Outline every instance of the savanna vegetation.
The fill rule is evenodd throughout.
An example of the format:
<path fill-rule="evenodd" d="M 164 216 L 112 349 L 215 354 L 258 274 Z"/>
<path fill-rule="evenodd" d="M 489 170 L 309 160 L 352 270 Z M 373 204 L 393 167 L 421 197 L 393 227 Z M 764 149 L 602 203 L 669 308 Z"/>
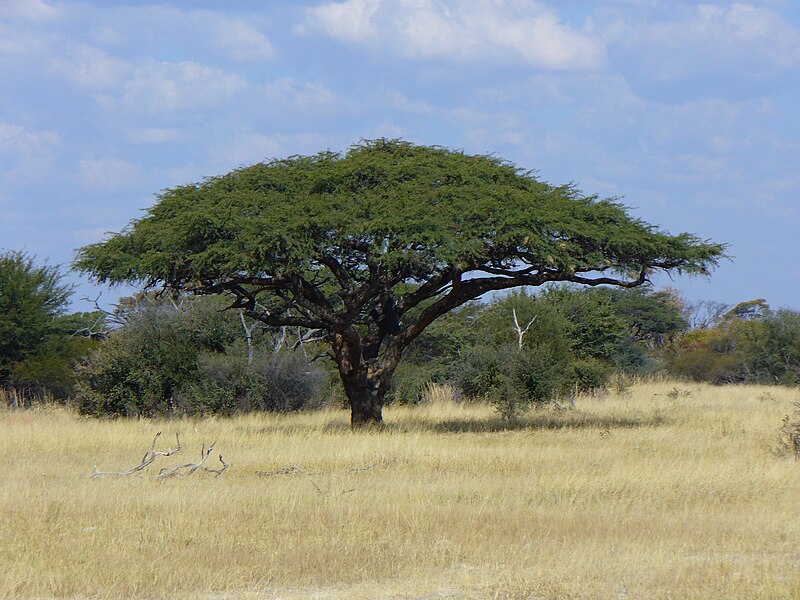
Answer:
<path fill-rule="evenodd" d="M 163 192 L 154 207 L 118 235 L 80 250 L 74 266 L 102 282 L 140 282 L 144 289 L 110 309 L 70 314 L 72 292 L 60 269 L 13 250 L 0 254 L 0 535 L 0 597 L 504 597 L 508 598 L 737 597 L 795 598 L 800 595 L 796 459 L 800 459 L 800 313 L 755 299 L 731 307 L 710 301 L 691 306 L 672 289 L 656 290 L 647 281 L 653 271 L 704 274 L 723 256 L 724 246 L 688 234 L 670 235 L 632 217 L 622 204 L 545 183 L 501 159 L 378 139 L 337 152 L 273 161 Z"/>
<path fill-rule="evenodd" d="M 79 251 L 75 266 L 100 282 L 157 285 L 174 293 L 223 294 L 245 315 L 269 327 L 298 327 L 316 331 L 328 346 L 350 406 L 353 426 L 381 423 L 383 404 L 404 351 L 436 320 L 488 292 L 566 282 L 591 286 L 609 285 L 632 289 L 645 283 L 650 272 L 707 273 L 723 254 L 724 246 L 686 233 L 670 235 L 631 216 L 619 202 L 587 195 L 571 186 L 551 186 L 507 161 L 491 156 L 473 156 L 439 147 L 418 146 L 404 141 L 381 139 L 359 143 L 344 153 L 329 152 L 270 161 L 162 192 L 154 206 L 122 232 Z"/>
<path fill-rule="evenodd" d="M 387 396 L 389 403 L 418 404 L 432 384 L 451 386 L 462 401 L 484 401 L 493 405 L 509 421 L 537 406 L 568 408 L 575 395 L 624 388 L 631 377 L 668 377 L 699 382 L 797 385 L 800 380 L 800 314 L 787 309 L 773 310 L 761 299 L 731 307 L 711 302 L 692 307 L 672 290 L 562 287 L 515 291 L 483 302 L 469 302 L 432 322 L 406 349 Z M 3 330 L 2 382 L 7 400 L 20 406 L 47 398 L 74 406 L 84 414 L 130 416 L 234 414 L 262 410 L 283 412 L 345 403 L 347 396 L 337 380 L 324 334 L 312 329 L 286 326 L 269 328 L 238 310 L 229 310 L 224 296 L 176 296 L 146 292 L 121 300 L 113 312 L 67 313 L 70 289 L 62 285 L 58 268 L 38 265 L 29 257 L 8 252 L 3 267 L 1 326 Z"/>
<path fill-rule="evenodd" d="M 0 540 L 0 597 L 71 598 L 594 598 L 797 598 L 800 593 L 800 521 L 796 518 L 800 479 L 780 422 L 799 398 L 795 388 L 771 386 L 720 386 L 667 382 L 634 385 L 626 391 L 575 398 L 576 410 L 527 412 L 511 424 L 485 403 L 453 402 L 451 391 L 434 386 L 420 406 L 392 404 L 386 408 L 387 427 L 351 431 L 346 411 L 326 409 L 304 414 L 256 412 L 238 416 L 173 419 L 88 419 L 71 410 L 50 406 L 25 411 L 0 409 Z M 230 467 L 220 476 L 207 472 L 159 479 L 160 469 L 199 459 L 201 446 L 214 442 Z M 91 477 L 94 465 L 107 473 L 137 464 L 159 430 L 158 450 L 174 449 L 177 432 L 184 449 L 129 477 Z"/>

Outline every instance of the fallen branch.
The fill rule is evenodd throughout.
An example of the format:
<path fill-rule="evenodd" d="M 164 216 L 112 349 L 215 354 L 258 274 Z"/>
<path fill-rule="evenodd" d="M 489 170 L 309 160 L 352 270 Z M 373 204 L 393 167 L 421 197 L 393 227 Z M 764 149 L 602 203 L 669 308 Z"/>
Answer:
<path fill-rule="evenodd" d="M 94 465 L 92 478 L 97 478 L 105 476 L 116 477 L 123 477 L 141 471 L 154 462 L 159 457 L 167 457 L 177 453 L 182 448 L 178 433 L 176 433 L 177 448 L 173 449 L 168 448 L 165 452 L 155 450 L 156 443 L 162 432 L 158 432 L 154 438 L 150 452 L 146 453 L 138 465 L 120 471 L 112 472 L 103 472 L 98 470 L 97 465 Z"/>
<path fill-rule="evenodd" d="M 189 475 L 199 470 L 220 475 L 230 466 L 225 462 L 223 456 L 219 453 L 219 460 L 223 466 L 218 469 L 214 469 L 204 466 L 204 464 L 213 451 L 216 442 L 213 442 L 206 451 L 204 444 L 201 450 L 201 460 L 196 463 L 187 463 L 182 465 L 178 465 L 169 469 L 165 468 L 160 471 L 158 477 L 165 477 Z M 181 470 L 188 470 L 182 474 Z"/>

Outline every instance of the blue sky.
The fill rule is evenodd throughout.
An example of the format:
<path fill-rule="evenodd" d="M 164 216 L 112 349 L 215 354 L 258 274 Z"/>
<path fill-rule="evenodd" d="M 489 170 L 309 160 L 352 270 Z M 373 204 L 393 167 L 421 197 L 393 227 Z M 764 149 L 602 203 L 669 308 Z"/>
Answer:
<path fill-rule="evenodd" d="M 554 184 L 573 182 L 585 192 L 622 198 L 636 215 L 673 233 L 686 231 L 729 244 L 733 260 L 723 262 L 710 278 L 657 278 L 657 284 L 678 287 L 690 301 L 709 299 L 731 304 L 763 296 L 774 307 L 800 307 L 800 4 L 794 0 L 701 3 L 676 0 L 614 0 L 550 2 L 529 0 L 165 1 L 114 1 L 0 0 L 0 248 L 22 250 L 55 264 L 69 265 L 75 249 L 120 229 L 153 203 L 157 191 L 274 157 L 344 149 L 360 139 L 385 136 L 503 156 Z M 101 290 L 70 275 L 79 285 L 76 297 Z"/>

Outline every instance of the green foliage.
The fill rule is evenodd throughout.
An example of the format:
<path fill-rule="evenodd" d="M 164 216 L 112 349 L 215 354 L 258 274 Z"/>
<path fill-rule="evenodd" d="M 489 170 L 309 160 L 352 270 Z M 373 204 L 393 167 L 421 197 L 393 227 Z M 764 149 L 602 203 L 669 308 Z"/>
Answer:
<path fill-rule="evenodd" d="M 70 286 L 61 283 L 62 276 L 57 267 L 45 265 L 36 266 L 34 258 L 19 252 L 7 252 L 0 255 L 0 385 L 7 384 L 13 370 L 18 363 L 34 357 L 45 350 L 54 334 L 58 332 L 57 319 L 65 313 L 71 291 Z"/>
<path fill-rule="evenodd" d="M 222 313 L 219 300 L 198 298 L 183 310 L 177 309 L 165 300 L 128 313 L 126 324 L 110 332 L 106 339 L 77 369 L 78 395 L 82 411 L 92 414 L 141 415 L 168 414 L 175 411 L 174 396 L 183 384 L 201 379 L 197 356 L 201 350 L 218 351 L 233 343 L 237 336 L 235 313 Z"/>
<path fill-rule="evenodd" d="M 321 386 L 328 378 L 323 372 L 310 366 L 301 352 L 270 352 L 258 347 L 249 363 L 243 341 L 243 330 L 237 313 L 223 310 L 224 302 L 218 297 L 180 298 L 178 303 L 166 298 L 142 295 L 122 302 L 126 323 L 112 331 L 101 345 L 79 366 L 77 375 L 80 407 L 83 412 L 98 415 L 132 415 L 233 413 L 260 410 L 284 411 L 312 406 L 319 401 Z"/>
<path fill-rule="evenodd" d="M 583 358 L 575 361 L 572 366 L 572 371 L 570 379 L 577 390 L 583 392 L 595 392 L 605 390 L 609 383 L 614 372 L 612 365 L 606 361 L 595 358 Z"/>
<path fill-rule="evenodd" d="M 668 347 L 680 333 L 687 330 L 688 324 L 683 316 L 683 303 L 675 291 L 669 289 L 656 291 L 648 286 L 629 290 L 607 288 L 599 289 L 598 293 L 607 296 L 614 306 L 615 311 L 625 322 L 632 337 L 643 344 L 649 350 L 657 352 Z"/>
<path fill-rule="evenodd" d="M 39 397 L 51 396 L 60 400 L 67 400 L 74 394 L 75 378 L 74 366 L 97 348 L 101 342 L 97 339 L 75 335 L 55 338 L 43 349 L 14 364 L 10 372 L 8 382 L 14 388 Z"/>
<path fill-rule="evenodd" d="M 71 286 L 61 283 L 62 275 L 56 266 L 36 265 L 34 258 L 18 252 L 0 253 L 0 386 L 11 386 L 30 397 L 66 399 L 72 394 L 74 382 L 73 366 L 75 362 L 89 353 L 98 342 L 96 335 L 105 332 L 105 321 L 101 313 L 66 313 L 72 291 Z"/>
<path fill-rule="evenodd" d="M 176 394 L 175 400 L 176 410 L 186 414 L 232 414 L 256 411 L 268 411 L 283 412 L 320 407 L 323 398 L 322 391 L 329 377 L 321 370 L 309 365 L 307 359 L 299 352 L 256 352 L 251 363 L 241 354 L 227 354 L 203 352 L 199 357 L 200 375 L 197 380 L 184 384 Z"/>
<path fill-rule="evenodd" d="M 502 416 L 512 418 L 519 412 L 533 405 L 548 402 L 569 389 L 574 359 L 572 351 L 573 341 L 570 335 L 571 326 L 568 320 L 553 303 L 527 294 L 523 291 L 510 294 L 493 302 L 483 310 L 474 325 L 475 343 L 472 347 L 463 349 L 461 360 L 453 370 L 452 379 L 466 396 L 486 399 L 495 404 Z M 514 311 L 522 329 L 533 320 L 531 327 L 524 336 L 521 349 L 513 319 Z"/>
<path fill-rule="evenodd" d="M 405 349 L 438 318 L 488 292 L 557 282 L 638 287 L 653 270 L 706 274 L 722 255 L 725 247 L 686 233 L 670 235 L 631 216 L 618 201 L 584 194 L 571 186 L 551 186 L 508 162 L 493 156 L 471 156 L 444 148 L 420 146 L 398 140 L 363 141 L 343 154 L 328 152 L 262 163 L 162 192 L 156 204 L 121 233 L 79 250 L 75 266 L 101 282 L 142 282 L 182 292 L 223 293 L 233 297 L 235 306 L 268 326 L 298 326 L 321 331 L 334 355 L 357 422 L 379 422 L 383 396 Z M 601 328 L 581 318 L 585 330 L 575 326 L 576 343 L 589 358 L 608 357 L 615 332 L 606 306 L 572 306 L 573 311 L 599 311 Z"/>
<path fill-rule="evenodd" d="M 718 383 L 730 383 L 734 382 L 796 385 L 800 384 L 800 313 L 785 309 L 773 311 L 761 300 L 742 303 L 727 313 L 720 323 L 712 328 L 693 331 L 685 335 L 678 344 L 669 362 L 670 372 L 696 380 Z"/>
<path fill-rule="evenodd" d="M 80 251 L 77 266 L 94 274 L 101 281 L 160 281 L 179 286 L 189 282 L 228 279 L 233 273 L 301 275 L 317 270 L 321 258 L 336 250 L 346 251 L 343 260 L 356 278 L 369 278 L 364 269 L 366 253 L 390 273 L 407 274 L 401 280 L 426 281 L 447 265 L 463 263 L 467 266 L 530 258 L 537 265 L 567 273 L 638 270 L 647 265 L 701 273 L 721 255 L 722 245 L 703 242 L 688 234 L 669 236 L 630 217 L 620 203 L 583 195 L 572 187 L 553 187 L 501 159 L 490 156 L 470 156 L 443 148 L 418 146 L 402 141 L 377 140 L 356 145 L 343 155 L 327 151 L 313 156 L 297 156 L 244 168 L 194 184 L 163 191 L 157 204 L 123 233 Z"/>
<path fill-rule="evenodd" d="M 576 357 L 609 361 L 615 356 L 626 334 L 626 322 L 618 311 L 618 306 L 601 290 L 561 286 L 557 287 L 552 286 L 545 289 L 540 300 L 553 305 L 570 323 L 569 332 Z"/>

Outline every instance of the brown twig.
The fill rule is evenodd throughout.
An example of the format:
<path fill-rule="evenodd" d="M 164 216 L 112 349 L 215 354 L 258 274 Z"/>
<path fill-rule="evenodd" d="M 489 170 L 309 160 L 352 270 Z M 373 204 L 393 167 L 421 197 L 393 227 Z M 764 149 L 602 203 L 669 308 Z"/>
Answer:
<path fill-rule="evenodd" d="M 178 433 L 176 435 L 177 446 L 174 450 L 169 448 L 164 452 L 156 450 L 156 443 L 162 432 L 159 432 L 155 435 L 150 452 L 146 453 L 139 464 L 120 471 L 112 472 L 103 472 L 98 470 L 97 465 L 94 465 L 92 478 L 97 478 L 105 476 L 116 477 L 123 477 L 141 471 L 154 462 L 159 457 L 167 457 L 177 453 L 182 448 Z"/>

